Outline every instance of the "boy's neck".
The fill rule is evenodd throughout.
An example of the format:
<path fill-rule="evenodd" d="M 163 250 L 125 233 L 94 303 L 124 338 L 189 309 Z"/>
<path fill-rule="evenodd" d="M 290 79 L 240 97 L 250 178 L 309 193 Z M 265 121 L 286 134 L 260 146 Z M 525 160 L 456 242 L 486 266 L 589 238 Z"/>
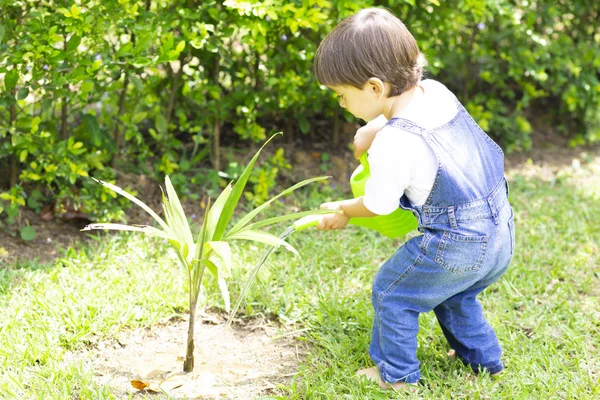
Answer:
<path fill-rule="evenodd" d="M 422 97 L 424 90 L 419 82 L 415 87 L 408 90 L 397 96 L 394 96 L 387 99 L 389 101 L 384 106 L 384 110 L 383 114 L 388 120 L 395 117 L 402 117 L 404 113 L 409 107 L 412 102 Z"/>

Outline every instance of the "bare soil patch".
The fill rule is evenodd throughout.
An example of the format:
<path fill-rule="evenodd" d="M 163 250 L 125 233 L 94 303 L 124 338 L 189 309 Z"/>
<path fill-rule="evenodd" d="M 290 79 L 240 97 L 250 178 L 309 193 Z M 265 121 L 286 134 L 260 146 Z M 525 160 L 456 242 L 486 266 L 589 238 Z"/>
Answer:
<path fill-rule="evenodd" d="M 213 313 L 197 317 L 195 337 L 195 367 L 192 373 L 184 374 L 182 370 L 188 326 L 187 318 L 149 327 L 122 332 L 118 337 L 97 343 L 93 348 L 69 354 L 64 359 L 68 363 L 81 359 L 86 366 L 94 370 L 94 380 L 99 384 L 109 386 L 116 398 L 142 398 L 163 390 L 174 399 L 253 399 L 261 396 L 281 394 L 276 385 L 280 383 L 288 383 L 297 372 L 299 363 L 306 351 L 306 345 L 294 339 L 294 333 L 285 332 L 274 322 L 267 320 L 253 320 L 245 325 L 234 325 L 226 329 L 224 320 Z M 132 385 L 131 380 L 138 380 L 150 385 L 150 389 L 137 390 Z M 164 394 L 155 395 L 163 399 Z"/>

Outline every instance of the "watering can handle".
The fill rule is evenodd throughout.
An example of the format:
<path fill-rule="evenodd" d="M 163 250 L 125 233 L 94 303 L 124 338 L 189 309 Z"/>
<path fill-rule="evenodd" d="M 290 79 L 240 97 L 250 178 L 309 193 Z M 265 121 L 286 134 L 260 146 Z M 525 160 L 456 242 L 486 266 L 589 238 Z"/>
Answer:
<path fill-rule="evenodd" d="M 363 166 L 364 172 L 365 170 L 368 174 L 370 172 L 370 168 L 368 162 L 368 155 L 366 151 L 359 157 L 360 164 Z"/>

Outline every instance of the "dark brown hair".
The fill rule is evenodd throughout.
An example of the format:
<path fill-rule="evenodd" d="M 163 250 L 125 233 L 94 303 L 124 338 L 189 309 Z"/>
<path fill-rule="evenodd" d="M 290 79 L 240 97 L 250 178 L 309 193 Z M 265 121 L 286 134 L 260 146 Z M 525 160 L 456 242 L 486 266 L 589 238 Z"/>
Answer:
<path fill-rule="evenodd" d="M 317 50 L 314 63 L 315 74 L 320 83 L 329 86 L 348 85 L 362 89 L 369 78 L 376 77 L 391 85 L 391 90 L 388 96 L 396 96 L 413 87 L 421 80 L 426 61 L 414 38 L 403 23 L 389 11 L 381 8 L 367 8 L 345 19 L 334 28 L 320 44 Z"/>

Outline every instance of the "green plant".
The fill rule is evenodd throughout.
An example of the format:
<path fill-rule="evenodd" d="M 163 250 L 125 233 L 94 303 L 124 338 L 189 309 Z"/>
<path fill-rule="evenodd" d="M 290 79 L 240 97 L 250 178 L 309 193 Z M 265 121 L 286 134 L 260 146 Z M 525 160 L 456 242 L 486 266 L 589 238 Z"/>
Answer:
<path fill-rule="evenodd" d="M 277 199 L 290 193 L 299 188 L 316 181 L 327 179 L 327 177 L 318 177 L 305 180 L 285 190 L 245 215 L 228 230 L 228 226 L 254 166 L 262 149 L 275 135 L 273 135 L 257 152 L 246 167 L 234 185 L 230 184 L 222 191 L 212 206 L 209 201 L 205 209 L 204 221 L 195 241 L 191 229 L 181 204 L 168 176 L 165 179 L 166 197 L 163 193 L 163 202 L 164 220 L 146 205 L 138 199 L 116 186 L 102 181 L 97 182 L 125 197 L 142 208 L 155 219 L 161 229 L 150 226 L 133 226 L 118 224 L 90 224 L 83 230 L 100 229 L 138 231 L 167 240 L 176 250 L 181 264 L 187 274 L 188 280 L 190 315 L 187 343 L 186 358 L 183 366 L 184 372 L 192 372 L 194 365 L 194 325 L 197 301 L 205 268 L 211 272 L 217 280 L 227 312 L 230 307 L 229 293 L 226 282 L 218 270 L 231 267 L 231 250 L 229 242 L 233 240 L 249 240 L 277 247 L 281 246 L 297 254 L 296 250 L 286 242 L 278 237 L 259 229 L 280 222 L 299 218 L 306 215 L 327 213 L 326 209 L 289 214 L 252 223 L 253 218 Z"/>

